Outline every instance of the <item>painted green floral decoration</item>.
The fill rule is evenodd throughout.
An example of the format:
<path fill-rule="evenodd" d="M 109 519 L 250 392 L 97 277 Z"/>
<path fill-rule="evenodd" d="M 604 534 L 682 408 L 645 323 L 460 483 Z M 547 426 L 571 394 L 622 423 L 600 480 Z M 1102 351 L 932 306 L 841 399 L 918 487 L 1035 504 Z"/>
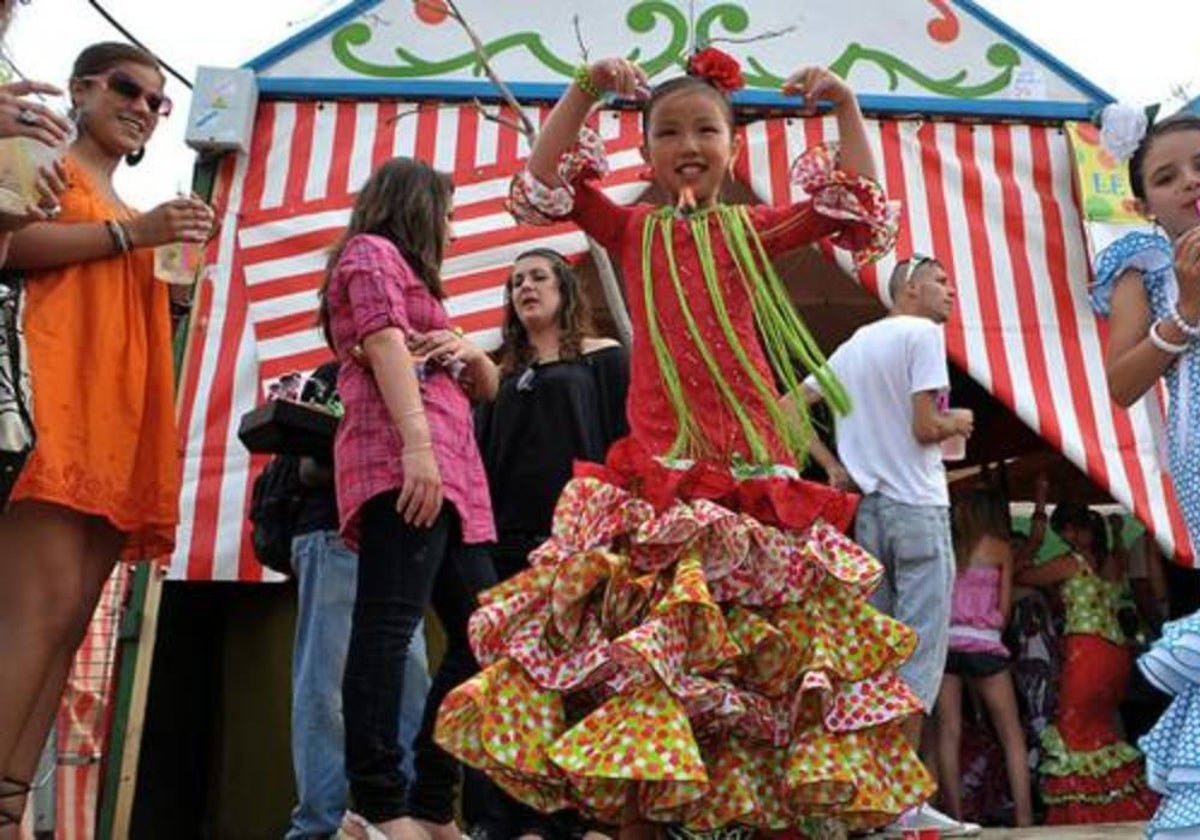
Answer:
<path fill-rule="evenodd" d="M 852 42 L 837 60 L 830 67 L 830 71 L 846 79 L 857 63 L 864 62 L 875 64 L 887 74 L 889 90 L 897 90 L 902 76 L 927 90 L 944 96 L 963 99 L 982 98 L 1002 91 L 1010 86 L 1014 70 L 1020 64 L 1021 58 L 1017 50 L 1005 43 L 993 44 L 986 53 L 986 59 L 990 65 L 999 68 L 1000 72 L 988 81 L 973 85 L 964 84 L 968 74 L 965 70 L 944 79 L 935 79 L 923 73 L 912 65 L 885 51 L 871 49 Z"/>
<path fill-rule="evenodd" d="M 645 55 L 637 45 L 626 54 L 652 78 L 670 69 L 683 66 L 691 49 L 725 37 L 736 37 L 750 31 L 751 16 L 744 6 L 733 2 L 716 4 L 699 15 L 693 26 L 677 5 L 667 0 L 643 0 L 629 8 L 624 22 L 633 34 L 646 36 L 663 27 L 669 32 L 665 45 L 654 55 Z M 950 98 L 977 99 L 1007 90 L 1022 59 L 1018 51 L 1006 43 L 992 44 L 984 58 L 998 71 L 992 78 L 969 84 L 966 69 L 945 78 L 934 78 L 903 59 L 887 51 L 853 43 L 829 66 L 833 72 L 846 79 L 858 65 L 874 65 L 887 75 L 889 90 L 897 90 L 903 78 L 930 92 Z M 358 51 L 373 40 L 375 33 L 369 24 L 357 20 L 334 33 L 331 46 L 335 59 L 348 69 L 365 76 L 390 79 L 436 78 L 468 70 L 475 76 L 484 75 L 480 58 L 472 49 L 440 60 L 422 57 L 399 45 L 394 48 L 397 64 L 380 64 L 361 57 Z M 520 31 L 484 43 L 483 52 L 489 60 L 512 50 L 525 50 L 552 73 L 570 79 L 578 62 L 574 56 L 562 57 L 547 46 L 538 32 Z M 786 78 L 751 55 L 744 57 L 746 86 L 751 89 L 777 90 Z"/>

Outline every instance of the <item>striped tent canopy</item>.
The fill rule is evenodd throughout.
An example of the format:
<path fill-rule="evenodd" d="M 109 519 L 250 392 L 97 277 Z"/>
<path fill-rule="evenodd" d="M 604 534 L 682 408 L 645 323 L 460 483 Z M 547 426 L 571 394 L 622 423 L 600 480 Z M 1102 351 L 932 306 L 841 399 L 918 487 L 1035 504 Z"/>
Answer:
<path fill-rule="evenodd" d="M 473 107 L 386 101 L 277 101 L 260 104 L 251 154 L 226 158 L 219 175 L 216 202 L 225 222 L 197 300 L 181 395 L 180 426 L 186 453 L 174 578 L 190 580 L 262 580 L 264 572 L 251 557 L 246 513 L 257 463 L 236 440 L 237 419 L 264 398 L 266 384 L 289 370 L 309 370 L 328 358 L 313 317 L 329 247 L 344 228 L 355 191 L 378 163 L 394 155 L 413 155 L 455 175 L 457 238 L 444 269 L 451 319 L 481 343 L 496 341 L 505 272 L 517 253 L 536 244 L 579 255 L 588 244 L 574 227 L 518 228 L 502 206 L 509 180 L 529 151 L 524 138 L 505 124 L 482 118 Z M 888 193 L 902 202 L 904 218 L 897 254 L 936 253 L 950 269 L 958 290 L 957 310 L 946 331 L 951 359 L 1154 530 L 1169 553 L 1190 557 L 1182 521 L 1155 452 L 1153 415 L 1144 403 L 1127 412 L 1110 402 L 1104 380 L 1104 329 L 1087 308 L 1089 262 L 1072 185 L 1072 159 L 1067 139 L 1057 126 L 877 120 L 867 123 Z M 807 146 L 834 137 L 832 120 L 773 118 L 744 126 L 745 149 L 736 174 L 763 202 L 780 203 L 800 198 L 788 182 L 788 163 Z M 603 112 L 597 119 L 613 168 L 607 188 L 616 201 L 631 202 L 642 192 L 639 118 L 628 112 Z M 878 295 L 895 256 L 858 274 L 863 287 Z M 530 109 L 529 116 L 538 124 L 545 111 Z M 846 255 L 832 255 L 850 269 Z"/>

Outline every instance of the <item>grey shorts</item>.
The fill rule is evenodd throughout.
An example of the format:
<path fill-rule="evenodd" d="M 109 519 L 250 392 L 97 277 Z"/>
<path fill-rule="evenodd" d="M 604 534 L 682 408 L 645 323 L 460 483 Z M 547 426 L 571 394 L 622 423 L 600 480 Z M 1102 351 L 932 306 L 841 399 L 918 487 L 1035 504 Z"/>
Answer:
<path fill-rule="evenodd" d="M 875 493 L 862 498 L 856 515 L 855 540 L 884 566 L 884 577 L 871 599 L 871 605 L 912 628 L 918 634 L 918 644 L 911 658 L 899 668 L 899 673 L 924 705 L 927 713 L 931 712 L 937 698 L 946 662 L 955 568 L 948 507 L 904 504 Z"/>

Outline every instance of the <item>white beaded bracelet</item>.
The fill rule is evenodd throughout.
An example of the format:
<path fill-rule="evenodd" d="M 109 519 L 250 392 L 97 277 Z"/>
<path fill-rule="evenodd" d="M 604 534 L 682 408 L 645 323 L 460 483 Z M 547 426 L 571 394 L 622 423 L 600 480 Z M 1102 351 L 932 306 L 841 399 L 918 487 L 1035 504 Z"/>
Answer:
<path fill-rule="evenodd" d="M 1173 355 L 1180 355 L 1189 348 L 1189 344 L 1176 344 L 1168 341 L 1161 336 L 1157 329 L 1161 321 L 1156 321 L 1151 324 L 1148 333 L 1148 337 L 1152 344 L 1158 349 L 1166 353 Z"/>
<path fill-rule="evenodd" d="M 1195 339 L 1200 338 L 1200 323 L 1194 324 L 1189 323 L 1182 317 L 1177 304 L 1172 307 L 1170 312 L 1170 316 L 1173 323 L 1190 339 Z"/>

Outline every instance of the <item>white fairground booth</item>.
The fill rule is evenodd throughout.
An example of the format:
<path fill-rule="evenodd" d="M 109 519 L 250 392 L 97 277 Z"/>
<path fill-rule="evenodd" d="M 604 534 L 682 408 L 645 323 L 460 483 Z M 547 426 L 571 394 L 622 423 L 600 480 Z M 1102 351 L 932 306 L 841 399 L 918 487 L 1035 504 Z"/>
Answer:
<path fill-rule="evenodd" d="M 1104 384 L 1103 329 L 1086 304 L 1090 254 L 1066 123 L 1086 120 L 1110 97 L 972 2 L 937 0 L 695 0 L 623 0 L 619 2 L 458 0 L 461 13 L 478 35 L 497 75 L 508 83 L 535 125 L 562 91 L 582 56 L 629 55 L 657 80 L 675 74 L 694 44 L 711 42 L 741 59 L 749 87 L 735 97 L 746 147 L 735 171 L 747 199 L 776 203 L 797 199 L 788 182 L 789 162 L 807 146 L 833 136 L 832 119 L 795 117 L 795 103 L 776 93 L 781 80 L 803 64 L 825 64 L 848 79 L 860 95 L 886 190 L 904 206 L 898 253 L 854 276 L 861 288 L 877 298 L 898 255 L 934 253 L 950 268 L 958 290 L 957 310 L 947 329 L 948 350 L 956 367 L 1147 525 L 1176 559 L 1190 564 L 1186 536 L 1152 438 L 1161 395 L 1127 412 L 1111 403 Z M 529 151 L 462 29 L 440 0 L 358 0 L 251 62 L 247 72 L 198 86 L 191 124 L 220 123 L 249 87 L 258 94 L 241 151 L 206 152 L 223 227 L 197 294 L 182 372 L 179 416 L 185 458 L 178 547 L 169 572 L 173 581 L 240 583 L 265 579 L 249 545 L 246 515 L 257 462 L 237 440 L 238 418 L 264 400 L 269 382 L 290 371 L 311 369 L 328 357 L 313 316 L 328 249 L 344 227 L 355 192 L 379 162 L 395 155 L 417 156 L 454 175 L 457 238 L 444 270 L 453 322 L 486 345 L 496 341 L 504 277 L 515 254 L 537 244 L 582 257 L 590 276 L 614 270 L 575 228 L 518 228 L 503 207 L 508 183 Z M 274 598 L 277 587 L 167 586 L 186 596 L 160 620 L 154 675 L 170 687 L 152 689 L 138 796 L 171 771 L 157 754 L 190 744 L 156 708 L 217 701 L 213 736 L 232 754 L 219 762 L 196 758 L 225 783 L 214 826 L 239 825 L 239 836 L 258 836 L 247 814 L 270 799 L 242 769 L 270 759 L 272 776 L 287 775 L 286 704 L 289 629 L 218 630 L 236 640 L 220 655 L 253 661 L 227 682 L 225 690 L 196 682 L 191 658 L 214 655 L 185 634 L 207 634 L 214 614 L 244 617 Z M 642 193 L 639 114 L 606 109 L 597 118 L 614 170 L 607 187 L 618 201 L 632 201 Z M 788 280 L 819 337 L 831 298 L 801 270 Z M 815 279 L 855 274 L 845 255 L 821 252 L 837 269 L 812 254 L 804 264 Z"/>
<path fill-rule="evenodd" d="M 1166 548 L 1182 555 L 1187 541 L 1152 443 L 1150 414 L 1142 407 L 1123 412 L 1108 399 L 1103 379 L 1102 328 L 1086 306 L 1089 261 L 1064 121 L 1086 120 L 1108 96 L 973 3 L 930 0 L 757 0 L 750 2 L 503 3 L 461 0 L 459 9 L 536 125 L 580 61 L 580 41 L 592 57 L 628 54 L 659 79 L 675 73 L 693 43 L 710 41 L 741 58 L 749 87 L 735 98 L 745 110 L 747 147 L 736 174 L 761 202 L 789 202 L 788 164 L 803 148 L 832 134 L 832 120 L 792 118 L 793 103 L 776 93 L 779 82 L 802 63 L 824 63 L 848 79 L 860 95 L 888 193 L 903 203 L 904 219 L 897 254 L 936 253 L 952 270 L 960 300 L 947 332 L 951 360 L 1157 533 Z M 245 514 L 255 465 L 235 437 L 238 417 L 264 398 L 265 384 L 287 371 L 309 369 L 327 356 L 312 317 L 327 250 L 347 220 L 354 192 L 377 163 L 392 155 L 414 155 L 454 174 L 457 242 L 446 264 L 449 311 L 458 325 L 483 342 L 495 341 L 504 274 L 516 252 L 539 243 L 572 255 L 588 251 L 584 236 L 571 228 L 519 229 L 502 207 L 508 181 L 528 150 L 482 71 L 467 35 L 438 0 L 354 2 L 250 63 L 260 95 L 248 154 L 230 154 L 220 164 L 216 196 L 225 224 L 212 269 L 199 296 L 184 373 L 181 412 L 186 450 L 181 526 L 171 576 L 181 580 L 258 580 L 263 576 L 249 549 Z M 614 168 L 610 194 L 626 202 L 640 194 L 637 113 L 605 110 L 598 119 Z M 858 275 L 861 286 L 878 295 L 895 256 Z M 482 117 L 476 97 L 503 122 Z M 791 29 L 786 35 L 742 42 L 757 35 Z"/>

